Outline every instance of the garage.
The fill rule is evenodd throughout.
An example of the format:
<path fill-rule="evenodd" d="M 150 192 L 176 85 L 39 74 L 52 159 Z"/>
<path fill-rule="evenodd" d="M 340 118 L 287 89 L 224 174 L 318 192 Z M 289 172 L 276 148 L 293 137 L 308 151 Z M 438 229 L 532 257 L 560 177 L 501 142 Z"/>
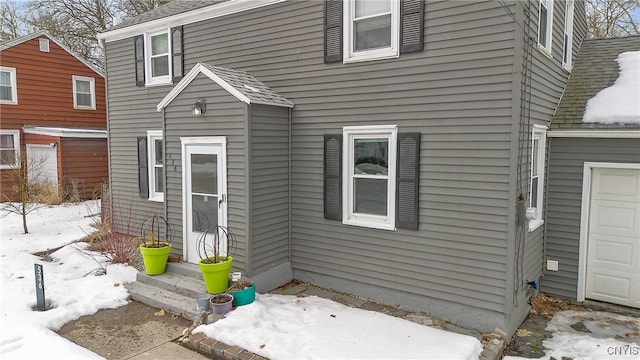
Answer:
<path fill-rule="evenodd" d="M 640 167 L 636 164 L 586 164 L 585 169 L 585 186 L 591 186 L 583 192 L 583 208 L 588 214 L 582 213 L 588 219 L 584 225 L 582 243 L 586 245 L 585 298 L 640 308 Z"/>

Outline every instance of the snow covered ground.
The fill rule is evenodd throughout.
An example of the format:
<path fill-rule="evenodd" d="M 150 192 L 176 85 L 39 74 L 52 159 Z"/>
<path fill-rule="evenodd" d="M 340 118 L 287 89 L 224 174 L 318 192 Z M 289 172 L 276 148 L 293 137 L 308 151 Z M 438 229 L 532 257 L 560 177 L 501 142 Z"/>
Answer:
<path fill-rule="evenodd" d="M 0 359 L 35 359 L 42 358 L 79 359 L 102 358 L 97 355 L 57 335 L 54 331 L 70 321 L 105 308 L 116 308 L 125 304 L 128 294 L 122 282 L 135 280 L 136 269 L 119 265 L 107 265 L 103 256 L 86 250 L 87 243 L 75 243 L 61 248 L 51 254 L 52 262 L 43 261 L 32 253 L 58 247 L 80 239 L 92 231 L 90 218 L 84 217 L 90 213 L 98 212 L 98 203 L 94 201 L 39 209 L 27 216 L 30 234 L 22 234 L 22 222 L 19 216 L 12 214 L 0 219 L 0 310 L 1 314 L 0 341 Z M 34 263 L 43 264 L 45 292 L 46 299 L 51 301 L 53 308 L 45 312 L 32 311 L 36 304 Z M 107 269 L 107 276 L 93 276 L 94 272 L 103 268 Z"/>
<path fill-rule="evenodd" d="M 115 308 L 126 304 L 127 292 L 122 283 L 135 280 L 136 269 L 119 265 L 107 265 L 105 257 L 86 250 L 86 244 L 73 242 L 91 232 L 91 219 L 85 215 L 98 212 L 96 201 L 40 209 L 28 216 L 30 234 L 22 234 L 21 217 L 12 214 L 0 219 L 0 359 L 93 359 L 99 356 L 59 336 L 54 332 L 67 322 L 106 308 Z M 480 343 L 474 338 L 420 325 L 379 313 L 351 308 L 322 298 L 266 294 L 258 296 L 254 303 L 234 310 L 225 318 L 211 325 L 201 326 L 197 330 L 226 343 L 239 346 L 272 359 L 341 359 L 345 358 L 388 359 L 426 358 L 435 359 L 476 359 L 481 351 Z M 611 338 L 595 338 L 595 332 L 591 334 L 571 332 L 566 325 L 575 317 L 553 319 L 549 326 L 555 335 L 544 344 L 550 349 L 544 359 L 567 357 L 578 359 L 638 359 L 640 347 L 637 343 L 627 343 Z M 46 296 L 54 308 L 44 312 L 32 311 L 36 304 L 34 263 L 43 264 Z M 64 246 L 50 254 L 52 261 L 44 261 L 32 253 Z M 622 318 L 615 320 L 621 323 L 639 320 Z M 105 267 L 106 275 L 96 276 Z"/>

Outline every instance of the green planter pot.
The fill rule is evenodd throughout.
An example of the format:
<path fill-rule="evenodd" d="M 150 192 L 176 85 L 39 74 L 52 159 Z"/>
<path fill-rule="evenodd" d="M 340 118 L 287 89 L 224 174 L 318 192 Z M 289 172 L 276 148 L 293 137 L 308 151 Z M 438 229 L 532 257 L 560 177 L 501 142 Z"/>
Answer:
<path fill-rule="evenodd" d="M 233 305 L 237 307 L 245 305 L 252 303 L 255 299 L 255 283 L 249 287 L 245 289 L 237 291 L 229 292 L 234 297 L 233 301 Z"/>
<path fill-rule="evenodd" d="M 142 255 L 146 274 L 151 275 L 156 275 L 163 274 L 165 271 L 167 262 L 171 249 L 171 245 L 166 246 L 157 248 L 147 247 L 140 245 L 140 251 Z"/>
<path fill-rule="evenodd" d="M 209 263 L 203 263 L 203 259 L 198 263 L 203 276 L 207 292 L 213 294 L 217 294 L 225 292 L 229 285 L 229 275 L 233 262 L 233 257 L 228 256 L 226 261 L 208 264 Z"/>

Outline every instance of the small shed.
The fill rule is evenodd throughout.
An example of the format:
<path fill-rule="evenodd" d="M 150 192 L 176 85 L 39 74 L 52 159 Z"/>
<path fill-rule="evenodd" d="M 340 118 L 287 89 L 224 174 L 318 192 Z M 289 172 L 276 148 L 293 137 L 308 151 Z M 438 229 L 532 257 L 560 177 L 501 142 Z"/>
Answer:
<path fill-rule="evenodd" d="M 200 259 L 196 243 L 206 230 L 217 225 L 228 227 L 235 235 L 235 242 L 228 251 L 234 258 L 234 269 L 254 278 L 260 290 L 274 288 L 292 279 L 290 256 L 290 208 L 289 204 L 290 170 L 290 124 L 292 103 L 266 86 L 248 73 L 198 62 L 156 107 L 163 112 L 163 123 L 160 129 L 163 152 L 161 161 L 166 185 L 164 196 L 166 215 L 175 226 L 176 240 L 174 247 L 187 263 L 197 263 Z"/>
<path fill-rule="evenodd" d="M 541 284 L 543 291 L 581 301 L 591 299 L 640 308 L 640 101 L 640 35 L 621 38 L 589 39 L 583 42 L 564 95 L 549 128 L 549 147 L 545 249 L 547 265 Z"/>

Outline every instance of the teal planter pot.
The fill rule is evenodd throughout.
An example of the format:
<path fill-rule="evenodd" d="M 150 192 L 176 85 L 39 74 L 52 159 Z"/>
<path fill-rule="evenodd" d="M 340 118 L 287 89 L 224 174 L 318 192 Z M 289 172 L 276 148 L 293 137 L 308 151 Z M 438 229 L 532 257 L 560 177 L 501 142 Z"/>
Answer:
<path fill-rule="evenodd" d="M 199 267 L 202 273 L 207 293 L 214 294 L 224 293 L 227 289 L 229 285 L 229 275 L 233 262 L 233 257 L 229 256 L 223 261 L 216 263 L 207 263 L 207 261 L 212 261 L 212 258 L 204 259 L 199 262 Z"/>
<path fill-rule="evenodd" d="M 245 289 L 237 291 L 229 292 L 234 297 L 233 304 L 236 307 L 246 305 L 252 303 L 255 299 L 255 284 L 252 284 L 251 286 Z"/>

